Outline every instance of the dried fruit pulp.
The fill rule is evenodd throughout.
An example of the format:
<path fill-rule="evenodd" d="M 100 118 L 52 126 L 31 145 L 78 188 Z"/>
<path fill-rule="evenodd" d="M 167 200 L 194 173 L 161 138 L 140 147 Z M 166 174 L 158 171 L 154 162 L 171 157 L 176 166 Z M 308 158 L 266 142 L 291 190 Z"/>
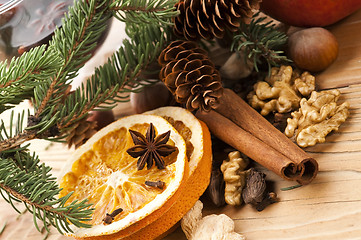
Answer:
<path fill-rule="evenodd" d="M 72 172 L 67 173 L 64 177 L 61 186 L 63 188 L 62 195 L 64 195 L 71 191 L 75 192 L 68 201 L 70 202 L 76 199 L 83 199 L 87 198 L 89 202 L 94 204 L 95 211 L 92 217 L 92 224 L 100 224 L 106 213 L 110 213 L 120 207 L 124 211 L 115 217 L 115 221 L 123 218 L 130 213 L 138 210 L 152 200 L 159 194 L 165 190 L 145 185 L 145 181 L 156 181 L 160 180 L 164 182 L 166 186 L 174 179 L 174 162 L 177 152 L 164 159 L 167 165 L 165 169 L 160 170 L 153 166 L 150 170 L 145 169 L 138 171 L 136 163 L 137 159 L 130 157 L 124 150 L 132 146 L 132 142 L 125 128 L 121 128 L 109 133 L 94 144 L 93 149 L 83 154 L 79 159 L 75 161 L 72 167 Z M 145 134 L 148 124 L 137 124 L 131 129 Z"/>
<path fill-rule="evenodd" d="M 208 186 L 211 170 L 212 159 L 210 134 L 206 125 L 193 116 L 195 115 L 184 109 L 176 107 L 166 107 L 145 113 L 145 119 L 155 115 L 162 116 L 169 125 L 170 122 L 185 141 L 184 146 L 188 149 L 177 148 L 180 150 L 178 155 L 185 155 L 186 149 L 189 160 L 189 166 L 185 163 L 184 172 L 184 176 L 174 194 L 168 198 L 158 209 L 146 215 L 141 219 L 134 220 L 125 228 L 121 228 L 117 231 L 102 231 L 102 234 L 95 235 L 93 234 L 73 234 L 76 239 L 98 240 L 103 239 L 145 240 L 158 239 L 168 233 L 172 228 L 195 203 L 199 198 Z M 115 148 L 120 144 L 113 139 L 108 142 Z M 82 170 L 84 165 L 79 165 L 77 161 L 73 165 Z M 108 156 L 112 154 L 109 150 L 102 150 L 102 152 L 106 151 Z M 144 125 L 141 131 L 144 133 L 147 127 Z M 180 143 L 174 140 L 176 146 Z M 154 200 L 146 205 L 153 204 Z M 119 222 L 126 220 L 122 218 Z M 100 167 L 98 171 L 103 171 Z M 71 184 L 75 186 L 77 182 Z M 112 223 L 105 228 L 113 225 Z M 112 149 L 111 146 L 106 149 Z M 79 160 L 80 156 L 75 159 Z M 169 159 L 165 161 L 173 161 Z"/>
<path fill-rule="evenodd" d="M 76 152 L 63 171 L 65 173 L 61 179 L 60 185 L 62 189 L 61 197 L 74 190 L 74 193 L 68 201 L 88 199 L 95 209 L 92 219 L 93 228 L 89 229 L 80 229 L 70 235 L 78 238 L 93 237 L 111 234 L 120 231 L 123 237 L 132 233 L 126 229 L 132 229 L 136 231 L 153 221 L 172 206 L 169 202 L 175 201 L 178 196 L 177 189 L 182 187 L 184 174 L 187 170 L 187 164 L 185 144 L 184 140 L 170 124 L 162 118 L 157 116 L 134 115 L 120 120 L 99 132 Z M 127 154 L 126 150 L 134 144 L 127 129 L 131 129 L 145 134 L 150 122 L 154 124 L 157 132 L 159 126 L 159 133 L 163 133 L 170 129 L 172 135 L 167 144 L 176 145 L 177 151 L 164 158 L 166 169 L 159 169 L 154 165 L 149 169 L 137 170 L 137 159 Z M 111 212 L 121 207 L 124 211 L 116 216 L 112 224 L 105 225 L 102 221 L 106 214 Z M 145 181 L 160 181 L 165 182 L 165 187 L 161 189 L 145 185 Z"/>
<path fill-rule="evenodd" d="M 165 107 L 150 111 L 145 114 L 153 114 L 161 116 L 171 123 L 176 130 L 182 135 L 186 142 L 187 150 L 187 154 L 189 161 L 189 167 L 187 173 L 188 178 L 184 181 L 186 182 L 183 189 L 179 189 L 181 192 L 180 196 L 169 210 L 167 211 L 155 221 L 131 235 L 125 238 L 121 238 L 124 240 L 147 240 L 160 239 L 169 233 L 174 230 L 173 226 L 190 210 L 206 189 L 209 183 L 212 165 L 212 157 L 211 138 L 210 133 L 206 124 L 199 120 L 192 114 L 188 111 L 182 108 L 176 107 Z M 118 239 L 115 233 L 112 239 Z"/>
<path fill-rule="evenodd" d="M 89 202 L 94 204 L 95 211 L 92 217 L 92 224 L 100 224 L 106 213 L 110 213 L 120 207 L 124 211 L 115 217 L 116 221 L 141 208 L 156 197 L 160 193 L 164 191 L 158 188 L 146 186 L 144 181 L 156 181 L 160 180 L 165 182 L 166 187 L 174 177 L 174 162 L 177 152 L 164 159 L 167 165 L 165 169 L 160 170 L 155 167 L 138 171 L 136 163 L 137 159 L 130 157 L 124 150 L 132 146 L 132 142 L 125 128 L 121 128 L 108 134 L 95 143 L 93 149 L 83 154 L 72 166 L 72 172 L 67 173 L 64 177 L 61 186 L 63 188 L 62 195 L 74 190 L 74 193 L 68 201 L 70 202 L 76 199 L 83 199 L 87 198 Z M 131 129 L 145 134 L 148 124 L 137 124 Z"/>
<path fill-rule="evenodd" d="M 212 161 L 211 140 L 210 133 L 205 123 L 200 121 L 202 128 L 203 150 L 201 158 L 191 158 L 190 163 L 194 165 L 193 172 L 189 167 L 188 172 L 189 176 L 186 181 L 184 188 L 180 189 L 182 193 L 178 199 L 171 208 L 155 221 L 154 222 L 131 235 L 121 240 L 151 240 L 155 239 L 159 240 L 176 229 L 173 227 L 193 206 L 206 189 L 209 184 L 212 165 Z M 114 240 L 118 238 L 110 238 Z"/>
<path fill-rule="evenodd" d="M 177 130 L 184 139 L 186 143 L 186 151 L 188 160 L 190 160 L 194 150 L 194 147 L 191 141 L 192 133 L 191 129 L 185 125 L 182 121 L 173 119 L 172 117 L 168 116 L 161 116 L 165 119 Z"/>

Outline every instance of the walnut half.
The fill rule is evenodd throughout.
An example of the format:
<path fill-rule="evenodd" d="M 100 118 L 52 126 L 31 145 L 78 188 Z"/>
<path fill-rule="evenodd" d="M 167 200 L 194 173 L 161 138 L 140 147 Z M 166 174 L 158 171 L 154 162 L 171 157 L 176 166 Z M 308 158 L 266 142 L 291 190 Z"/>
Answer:
<path fill-rule="evenodd" d="M 312 146 L 317 143 L 321 143 L 325 141 L 325 137 L 333 130 L 337 130 L 342 123 L 345 122 L 349 114 L 348 107 L 349 109 L 349 103 L 345 102 L 340 105 L 336 105 L 340 95 L 340 91 L 336 89 L 332 90 L 327 90 L 319 92 L 313 91 L 309 99 L 303 98 L 300 103 L 300 109 L 292 113 L 291 112 L 292 118 L 287 119 L 287 126 L 284 133 L 289 137 L 294 137 L 298 145 L 302 147 Z"/>
<path fill-rule="evenodd" d="M 222 171 L 225 183 L 225 200 L 227 204 L 232 205 L 239 205 L 243 202 L 241 197 L 242 191 L 246 184 L 247 172 L 248 171 L 244 171 L 248 164 L 248 160 L 241 157 L 240 151 L 233 151 L 228 154 L 228 159 L 224 160 L 221 166 L 221 171 Z"/>
<path fill-rule="evenodd" d="M 291 66 L 286 66 L 284 65 L 279 68 L 272 68 L 271 75 L 270 77 L 265 78 L 265 81 L 259 81 L 253 86 L 254 90 L 248 94 L 247 98 L 250 105 L 256 109 L 261 109 L 261 115 L 265 116 L 274 111 L 281 113 L 289 112 L 298 109 L 301 98 L 309 96 L 312 91 L 315 90 L 315 77 L 307 72 L 303 72 L 301 75 L 293 70 Z"/>

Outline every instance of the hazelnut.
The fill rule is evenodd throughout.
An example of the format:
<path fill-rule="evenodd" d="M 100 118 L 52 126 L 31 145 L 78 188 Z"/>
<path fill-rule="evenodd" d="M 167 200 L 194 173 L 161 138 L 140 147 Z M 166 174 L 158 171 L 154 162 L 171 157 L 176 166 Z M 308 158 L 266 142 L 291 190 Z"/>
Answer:
<path fill-rule="evenodd" d="M 330 65 L 334 62 L 337 57 L 338 53 L 338 43 L 334 35 L 329 31 L 323 28 L 317 27 L 312 28 L 307 28 L 290 34 L 288 41 L 288 53 L 291 60 L 293 60 L 297 67 L 308 71 L 315 72 L 323 71 Z"/>
<path fill-rule="evenodd" d="M 132 107 L 136 114 L 137 113 L 141 113 L 161 107 L 169 105 L 173 97 L 169 90 L 168 89 L 164 84 L 163 82 L 157 82 L 157 83 L 150 85 L 144 87 L 141 92 L 132 92 L 130 95 L 130 102 Z"/>
<path fill-rule="evenodd" d="M 91 111 L 88 118 L 87 117 L 87 121 L 94 122 L 94 120 L 97 124 L 95 129 L 98 131 L 99 130 L 113 122 L 115 119 L 114 114 L 112 110 L 106 110 L 104 111 Z"/>

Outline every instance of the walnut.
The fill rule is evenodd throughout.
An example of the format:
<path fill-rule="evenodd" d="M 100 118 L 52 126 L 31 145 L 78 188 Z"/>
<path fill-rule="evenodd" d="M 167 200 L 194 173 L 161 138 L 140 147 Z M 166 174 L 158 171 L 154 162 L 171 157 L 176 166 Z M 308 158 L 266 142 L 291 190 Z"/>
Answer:
<path fill-rule="evenodd" d="M 336 89 L 332 90 L 328 90 L 319 92 L 313 91 L 309 99 L 307 101 L 304 97 L 300 103 L 300 109 L 290 114 L 293 116 L 287 120 L 288 125 L 285 130 L 285 134 L 289 137 L 295 137 L 297 144 L 302 147 L 312 146 L 317 143 L 321 143 L 325 141 L 325 137 L 333 130 L 338 130 L 338 128 L 347 118 L 349 114 L 348 107 L 349 109 L 349 103 L 345 102 L 340 105 L 336 105 L 340 95 L 340 91 Z"/>
<path fill-rule="evenodd" d="M 181 223 L 182 230 L 184 231 L 188 240 L 225 240 L 223 239 L 232 240 L 243 240 L 246 238 L 239 234 L 234 231 L 234 224 L 233 220 L 224 214 L 217 215 L 213 214 L 202 218 L 202 212 L 203 204 L 198 200 L 194 207 L 182 218 Z"/>
<path fill-rule="evenodd" d="M 298 72 L 294 72 L 291 66 L 284 66 L 284 65 L 279 68 L 272 68 L 270 77 L 265 78 L 265 81 L 259 81 L 253 86 L 254 90 L 249 93 L 247 97 L 251 106 L 256 109 L 261 109 L 261 115 L 265 116 L 274 111 L 281 113 L 283 113 L 295 110 L 299 108 L 299 104 L 302 97 L 308 97 L 315 88 L 315 77 L 307 72 L 303 72 L 300 76 Z"/>
<path fill-rule="evenodd" d="M 233 151 L 228 154 L 228 159 L 223 161 L 221 168 L 226 185 L 225 186 L 225 200 L 227 204 L 232 205 L 239 205 L 242 203 L 242 199 L 241 194 L 242 194 L 242 190 L 246 184 L 247 171 L 243 171 L 247 166 L 249 162 L 247 159 L 241 158 L 240 151 Z"/>

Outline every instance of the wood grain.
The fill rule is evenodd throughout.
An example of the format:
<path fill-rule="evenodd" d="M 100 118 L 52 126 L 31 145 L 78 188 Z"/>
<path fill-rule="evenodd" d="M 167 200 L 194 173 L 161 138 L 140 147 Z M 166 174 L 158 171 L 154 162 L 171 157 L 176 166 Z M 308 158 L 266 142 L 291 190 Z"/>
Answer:
<path fill-rule="evenodd" d="M 325 71 L 319 74 L 316 79 L 318 87 L 322 89 L 338 88 L 342 93 L 340 102 L 346 101 L 350 102 L 350 116 L 338 131 L 332 133 L 326 138 L 326 142 L 306 149 L 318 162 L 320 170 L 318 175 L 311 184 L 286 191 L 280 189 L 294 185 L 298 183 L 286 181 L 266 169 L 261 169 L 267 174 L 267 178 L 275 182 L 275 188 L 280 201 L 259 212 L 248 206 L 215 208 L 205 200 L 204 214 L 217 214 L 224 213 L 233 218 L 236 225 L 236 231 L 246 236 L 247 240 L 269 240 L 292 239 L 303 240 L 344 239 L 361 239 L 361 119 L 361 10 L 329 28 L 336 36 L 340 44 L 340 50 L 339 55 L 335 63 Z M 43 239 L 45 235 L 37 232 L 33 226 L 31 214 L 27 213 L 20 216 L 0 197 L 0 230 L 6 222 L 6 228 L 0 236 L 0 240 L 10 240 L 17 239 L 36 240 Z M 44 141 L 38 140 L 33 142 L 32 149 L 36 150 L 42 160 L 53 167 L 55 176 L 73 150 L 68 150 L 63 144 L 50 144 Z M 186 239 L 179 227 L 175 232 L 166 237 L 165 240 L 182 240 Z M 53 229 L 47 239 L 54 240 L 65 240 L 69 238 L 60 235 Z M 129 113 L 129 105 L 122 105 L 117 108 L 117 116 Z M 24 208 L 20 205 L 20 210 Z"/>
<path fill-rule="evenodd" d="M 350 102 L 350 115 L 346 122 L 336 131 L 327 136 L 326 142 L 306 149 L 308 153 L 318 161 L 320 170 L 315 180 L 309 185 L 286 191 L 280 189 L 298 184 L 295 182 L 285 181 L 266 169 L 262 170 L 267 174 L 267 178 L 275 182 L 275 188 L 280 201 L 259 212 L 249 206 L 234 207 L 230 206 L 216 209 L 209 203 L 205 202 L 204 214 L 219 214 L 223 213 L 235 220 L 236 231 L 245 235 L 248 240 L 267 240 L 294 239 L 300 240 L 347 239 L 361 239 L 361 190 L 360 186 L 361 182 L 361 30 L 361 10 L 329 28 L 335 35 L 340 45 L 339 55 L 335 62 L 325 71 L 316 76 L 317 85 L 319 89 L 327 89 L 338 88 L 341 92 L 340 102 L 346 101 Z M 165 238 L 169 240 L 186 240 L 184 234 L 179 229 Z"/>
<path fill-rule="evenodd" d="M 360 66 L 361 60 L 361 33 L 360 29 L 361 23 L 361 11 L 358 11 L 341 21 L 327 28 L 335 35 L 335 36 L 339 43 L 339 53 L 335 62 L 326 70 L 318 75 L 317 82 L 318 87 L 321 89 L 337 88 L 361 83 L 361 70 Z"/>

